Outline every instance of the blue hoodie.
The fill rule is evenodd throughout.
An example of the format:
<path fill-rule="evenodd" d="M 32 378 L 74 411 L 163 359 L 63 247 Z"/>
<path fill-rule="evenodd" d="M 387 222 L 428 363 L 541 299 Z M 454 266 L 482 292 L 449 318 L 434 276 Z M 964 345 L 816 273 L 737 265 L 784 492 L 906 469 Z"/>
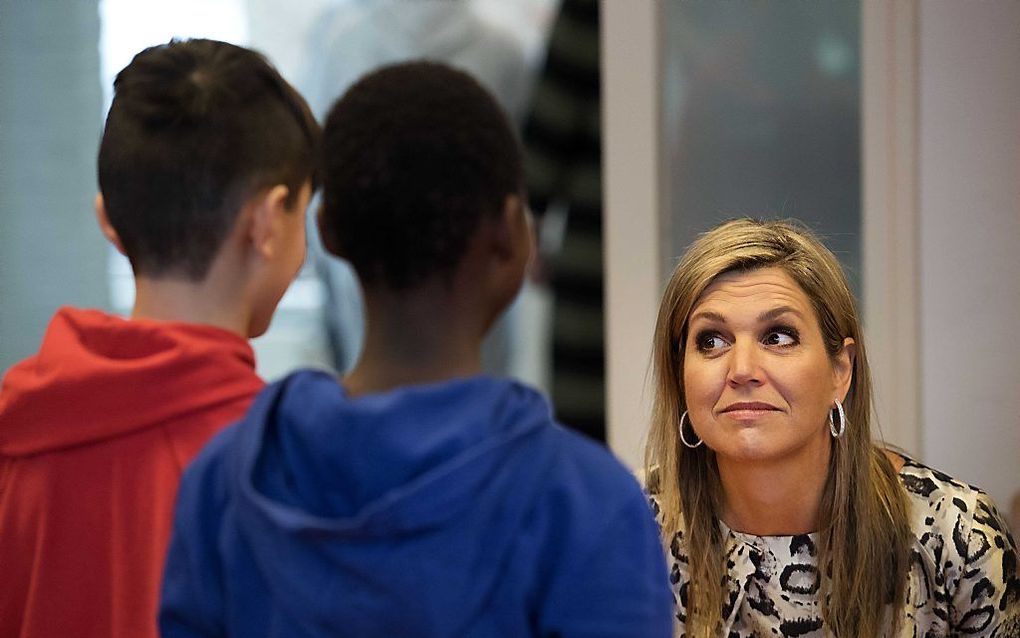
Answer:
<path fill-rule="evenodd" d="M 481 377 L 404 388 L 351 399 L 330 375 L 301 371 L 263 390 L 245 419 L 214 438 L 183 476 L 164 583 L 160 625 L 165 638 L 209 636 L 268 637 L 355 636 L 604 636 L 665 637 L 672 634 L 672 601 L 658 529 L 637 482 L 605 449 L 553 423 L 547 402 L 535 391 L 514 382 Z"/>

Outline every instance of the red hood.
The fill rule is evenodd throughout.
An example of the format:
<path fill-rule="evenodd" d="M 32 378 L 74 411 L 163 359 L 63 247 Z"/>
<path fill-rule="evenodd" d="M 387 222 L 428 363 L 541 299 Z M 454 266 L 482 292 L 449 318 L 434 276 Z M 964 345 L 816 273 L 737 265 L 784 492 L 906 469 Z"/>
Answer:
<path fill-rule="evenodd" d="M 138 319 L 128 320 L 98 311 L 63 308 L 57 312 L 48 327 L 38 354 L 17 364 L 7 372 L 0 387 L 0 453 L 11 456 L 32 454 L 118 436 L 172 420 L 256 393 L 262 384 L 254 372 L 254 355 L 247 341 L 232 332 L 209 326 Z"/>

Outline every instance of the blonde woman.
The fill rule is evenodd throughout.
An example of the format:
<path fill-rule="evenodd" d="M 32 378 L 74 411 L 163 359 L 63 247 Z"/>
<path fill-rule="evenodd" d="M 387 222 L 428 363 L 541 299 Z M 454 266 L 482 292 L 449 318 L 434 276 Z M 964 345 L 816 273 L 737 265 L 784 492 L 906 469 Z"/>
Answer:
<path fill-rule="evenodd" d="M 742 219 L 725 223 L 696 240 L 671 276 L 659 313 L 654 342 L 655 408 L 647 455 L 650 492 L 668 550 L 679 634 L 691 637 L 810 636 L 1020 636 L 1020 594 L 1015 543 L 986 493 L 873 443 L 870 427 L 871 389 L 866 351 L 853 298 L 836 258 L 811 233 L 792 223 Z"/>

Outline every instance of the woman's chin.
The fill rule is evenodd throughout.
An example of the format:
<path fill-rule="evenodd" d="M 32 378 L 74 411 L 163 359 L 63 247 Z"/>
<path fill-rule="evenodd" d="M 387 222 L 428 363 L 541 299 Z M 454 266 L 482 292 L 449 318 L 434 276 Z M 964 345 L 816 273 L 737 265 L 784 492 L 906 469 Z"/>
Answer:
<path fill-rule="evenodd" d="M 809 443 L 802 441 L 791 441 L 777 440 L 775 436 L 766 436 L 765 432 L 752 429 L 746 429 L 735 434 L 717 447 L 713 447 L 719 463 L 723 464 L 728 463 L 745 465 L 752 464 L 771 464 L 789 462 L 794 465 L 801 465 L 797 461 L 798 457 L 807 454 L 815 455 L 813 448 Z"/>

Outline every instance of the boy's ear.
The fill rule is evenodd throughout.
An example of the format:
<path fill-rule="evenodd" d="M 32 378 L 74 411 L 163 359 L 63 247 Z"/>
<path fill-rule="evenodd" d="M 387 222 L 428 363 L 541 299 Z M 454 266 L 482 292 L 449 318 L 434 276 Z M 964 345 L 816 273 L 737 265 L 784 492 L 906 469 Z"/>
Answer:
<path fill-rule="evenodd" d="M 104 199 L 102 193 L 97 193 L 95 200 L 95 213 L 98 224 L 102 233 L 115 247 L 121 254 L 126 256 L 126 254 L 118 234 L 110 222 L 107 213 Z"/>
<path fill-rule="evenodd" d="M 527 251 L 530 257 L 533 242 L 532 229 L 528 212 L 521 197 L 516 195 L 509 195 L 505 198 L 503 209 L 497 223 L 497 227 L 494 236 L 494 249 L 498 257 L 507 260 L 512 260 L 521 257 L 521 251 Z"/>
<path fill-rule="evenodd" d="M 265 258 L 272 258 L 278 252 L 281 234 L 283 216 L 288 214 L 286 202 L 289 194 L 289 188 L 281 183 L 253 196 L 246 204 L 244 216 L 248 217 L 248 230 L 247 234 L 256 253 Z"/>

